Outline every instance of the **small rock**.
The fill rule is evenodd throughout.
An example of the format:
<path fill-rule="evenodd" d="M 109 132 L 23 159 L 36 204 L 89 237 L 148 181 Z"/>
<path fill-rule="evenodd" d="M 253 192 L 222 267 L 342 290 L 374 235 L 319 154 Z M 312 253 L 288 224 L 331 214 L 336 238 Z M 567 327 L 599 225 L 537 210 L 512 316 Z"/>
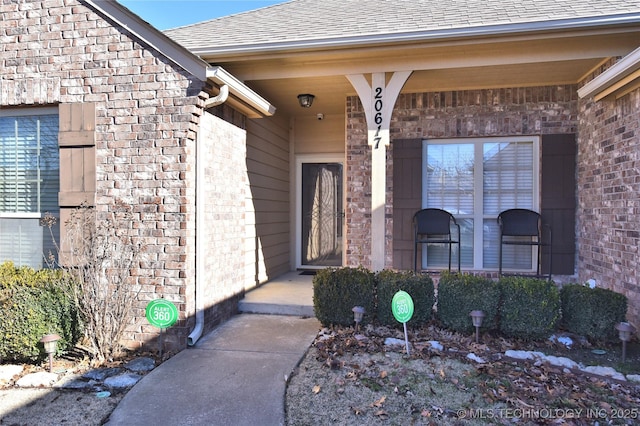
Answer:
<path fill-rule="evenodd" d="M 570 349 L 573 346 L 574 342 L 570 337 L 566 336 L 560 336 L 552 335 L 549 339 L 550 341 L 559 343 L 566 347 Z"/>
<path fill-rule="evenodd" d="M 104 385 L 113 388 L 117 388 L 119 389 L 132 387 L 134 385 L 143 377 L 139 375 L 131 373 L 126 373 L 115 376 L 109 377 L 104 381 Z"/>
<path fill-rule="evenodd" d="M 87 389 L 92 389 L 96 382 L 92 381 L 86 381 L 76 377 L 69 377 L 68 379 L 64 379 L 54 385 L 55 388 L 65 389 L 82 390 Z"/>
<path fill-rule="evenodd" d="M 0 385 L 8 383 L 15 377 L 20 374 L 21 374 L 24 369 L 24 367 L 20 365 L 13 365 L 7 364 L 9 365 L 0 365 Z"/>
<path fill-rule="evenodd" d="M 625 381 L 626 379 L 624 375 L 618 372 L 614 369 L 610 367 L 596 366 L 590 366 L 582 368 L 582 371 L 597 375 L 610 377 L 619 380 Z"/>
<path fill-rule="evenodd" d="M 469 353 L 466 357 L 466 358 L 474 361 L 481 364 L 486 363 L 486 361 L 480 357 L 479 357 L 473 353 Z"/>
<path fill-rule="evenodd" d="M 153 370 L 155 367 L 155 360 L 151 358 L 147 357 L 140 357 L 142 358 L 137 358 L 131 361 L 124 365 L 124 369 L 125 368 L 131 371 L 138 372 L 144 372 Z"/>
<path fill-rule="evenodd" d="M 505 356 L 516 359 L 527 360 L 533 360 L 541 358 L 545 356 L 543 353 L 539 352 L 530 351 L 512 350 L 508 350 L 505 352 Z"/>
<path fill-rule="evenodd" d="M 568 368 L 570 369 L 575 368 L 579 368 L 579 365 L 574 361 L 570 359 L 565 357 L 549 356 L 544 356 L 544 360 L 551 364 L 555 366 Z"/>
<path fill-rule="evenodd" d="M 46 372 L 38 372 L 25 375 L 16 382 L 16 386 L 21 387 L 49 387 L 58 380 L 58 375 L 54 373 Z"/>
<path fill-rule="evenodd" d="M 442 344 L 441 344 L 437 341 L 428 341 L 429 344 L 431 348 L 438 351 L 442 351 L 444 348 Z"/>
<path fill-rule="evenodd" d="M 384 344 L 387 346 L 394 346 L 401 345 L 399 346 L 405 345 L 405 341 L 400 339 L 390 337 L 385 339 Z"/>
<path fill-rule="evenodd" d="M 124 371 L 123 369 L 114 367 L 112 368 L 103 368 L 93 369 L 88 371 L 82 375 L 83 378 L 95 380 L 100 381 L 104 381 L 106 378 L 120 374 Z"/>

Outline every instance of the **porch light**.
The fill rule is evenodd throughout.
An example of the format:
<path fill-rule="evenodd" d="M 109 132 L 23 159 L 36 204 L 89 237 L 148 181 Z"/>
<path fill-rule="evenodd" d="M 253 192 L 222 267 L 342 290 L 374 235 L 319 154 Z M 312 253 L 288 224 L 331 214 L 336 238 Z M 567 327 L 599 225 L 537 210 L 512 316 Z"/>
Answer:
<path fill-rule="evenodd" d="M 49 372 L 51 372 L 53 363 L 53 357 L 56 352 L 57 348 L 57 341 L 61 339 L 60 335 L 54 334 L 47 334 L 39 341 L 43 343 L 45 352 L 48 354 L 49 368 Z"/>
<path fill-rule="evenodd" d="M 312 104 L 315 97 L 313 94 L 300 94 L 297 96 L 300 106 L 304 108 L 310 108 Z"/>
<path fill-rule="evenodd" d="M 470 312 L 470 315 L 472 319 L 472 323 L 476 330 L 475 335 L 475 340 L 477 344 L 479 341 L 479 328 L 481 327 L 485 314 L 483 311 L 479 310 L 474 310 Z"/>
<path fill-rule="evenodd" d="M 636 330 L 634 326 L 627 322 L 619 322 L 615 327 L 619 334 L 619 337 L 622 342 L 622 361 L 624 362 L 626 358 L 626 343 L 631 340 L 632 335 Z"/>
<path fill-rule="evenodd" d="M 354 321 L 356 325 L 356 330 L 360 329 L 359 328 L 359 325 L 363 318 L 365 311 L 364 307 L 358 306 L 356 306 L 352 308 L 352 312 L 354 313 Z"/>

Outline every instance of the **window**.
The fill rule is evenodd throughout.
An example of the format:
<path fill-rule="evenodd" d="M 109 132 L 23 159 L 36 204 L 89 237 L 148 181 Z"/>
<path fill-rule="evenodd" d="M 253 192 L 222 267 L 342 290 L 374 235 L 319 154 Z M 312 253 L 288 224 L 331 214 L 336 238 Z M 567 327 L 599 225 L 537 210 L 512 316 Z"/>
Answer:
<path fill-rule="evenodd" d="M 0 262 L 12 261 L 17 265 L 38 268 L 43 267 L 43 255 L 55 252 L 52 238 L 48 230 L 40 226 L 40 219 L 48 212 L 55 216 L 59 215 L 58 201 L 59 181 L 58 118 L 56 109 L 48 109 L 2 111 L 0 117 Z M 53 232 L 57 239 L 57 229 Z"/>
<path fill-rule="evenodd" d="M 463 268 L 476 270 L 497 269 L 499 229 L 496 218 L 501 211 L 511 208 L 525 208 L 539 211 L 539 137 L 512 137 L 502 138 L 428 140 L 423 142 L 423 187 L 422 202 L 423 208 L 431 207 L 445 209 L 454 215 L 461 226 L 462 239 L 461 250 Z M 535 270 L 534 258 L 530 248 L 525 246 L 505 247 L 503 264 L 505 269 L 524 271 Z M 448 248 L 434 245 L 423 251 L 423 264 L 428 268 L 446 267 L 448 260 Z"/>

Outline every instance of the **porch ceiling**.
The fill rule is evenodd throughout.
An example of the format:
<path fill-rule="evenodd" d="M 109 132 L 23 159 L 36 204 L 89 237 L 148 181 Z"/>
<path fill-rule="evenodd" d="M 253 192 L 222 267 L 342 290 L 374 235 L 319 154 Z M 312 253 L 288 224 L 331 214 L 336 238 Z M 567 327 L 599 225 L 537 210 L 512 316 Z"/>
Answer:
<path fill-rule="evenodd" d="M 575 61 L 566 61 L 526 64 L 415 71 L 404 86 L 403 93 L 513 87 L 527 87 L 543 85 L 574 84 L 589 71 L 597 66 L 604 58 Z M 345 96 L 356 95 L 355 91 L 345 76 L 332 76 L 248 81 L 247 84 L 276 106 L 278 113 L 293 116 L 314 115 L 318 113 L 331 114 L 343 114 L 345 110 Z M 296 96 L 301 93 L 313 93 L 316 97 L 311 108 L 301 108 L 298 104 Z"/>
<path fill-rule="evenodd" d="M 486 40 L 448 41 L 444 43 L 417 43 L 399 46 L 385 46 L 327 51 L 273 52 L 251 55 L 203 58 L 214 65 L 221 65 L 274 105 L 278 115 L 297 116 L 322 114 L 343 114 L 345 110 L 345 96 L 355 95 L 355 91 L 345 76 L 349 74 L 407 70 L 414 71 L 403 89 L 403 93 L 429 91 L 460 90 L 566 84 L 576 83 L 610 56 L 624 56 L 638 47 L 637 42 L 640 38 L 640 28 L 623 28 L 611 33 L 551 34 L 539 35 L 535 38 L 514 37 Z M 311 93 L 316 95 L 312 108 L 300 108 L 296 96 L 301 93 Z"/>

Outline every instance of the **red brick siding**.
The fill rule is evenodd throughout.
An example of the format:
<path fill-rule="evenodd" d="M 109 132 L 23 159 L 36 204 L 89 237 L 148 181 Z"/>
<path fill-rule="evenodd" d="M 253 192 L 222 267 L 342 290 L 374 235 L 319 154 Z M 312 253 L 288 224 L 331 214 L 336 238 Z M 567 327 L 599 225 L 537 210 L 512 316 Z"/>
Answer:
<path fill-rule="evenodd" d="M 427 138 L 444 138 L 571 133 L 577 133 L 578 98 L 575 85 L 562 86 L 492 89 L 449 92 L 416 93 L 400 95 L 395 105 L 391 123 L 391 145 L 387 153 L 386 268 L 407 263 L 394 258 L 394 245 L 411 248 L 411 244 L 397 239 L 393 232 L 393 218 L 408 216 L 393 209 L 393 140 L 421 140 Z M 347 240 L 346 245 L 348 265 L 369 267 L 371 250 L 369 229 L 371 197 L 370 178 L 370 149 L 367 143 L 366 123 L 362 106 L 357 97 L 349 97 L 347 101 Z M 411 256 L 411 251 L 396 252 L 395 256 Z"/>
<path fill-rule="evenodd" d="M 22 1 L 1 0 L 0 5 L 2 24 L 0 31 L 0 107 L 49 105 L 89 102 L 96 102 L 96 141 L 97 209 L 104 213 L 111 211 L 121 202 L 132 206 L 136 219 L 126 230 L 146 247 L 140 267 L 134 271 L 135 284 L 140 290 L 140 302 L 135 311 L 136 319 L 127 336 L 130 346 L 138 347 L 158 334 L 158 329 L 145 324 L 144 309 L 147 301 L 162 296 L 176 303 L 180 313 L 179 323 L 169 331 L 168 340 L 182 347 L 186 345 L 186 335 L 193 325 L 195 213 L 194 208 L 194 168 L 188 164 L 193 160 L 198 119 L 201 113 L 203 84 L 169 62 L 154 50 L 135 41 L 123 28 L 117 28 L 79 1 L 72 0 Z"/>
<path fill-rule="evenodd" d="M 580 282 L 595 278 L 598 285 L 626 295 L 629 301 L 628 318 L 640 326 L 640 319 L 639 256 L 640 236 L 640 89 L 617 100 L 605 99 L 595 103 L 591 98 L 580 101 L 580 125 L 578 151 L 578 268 Z"/>

